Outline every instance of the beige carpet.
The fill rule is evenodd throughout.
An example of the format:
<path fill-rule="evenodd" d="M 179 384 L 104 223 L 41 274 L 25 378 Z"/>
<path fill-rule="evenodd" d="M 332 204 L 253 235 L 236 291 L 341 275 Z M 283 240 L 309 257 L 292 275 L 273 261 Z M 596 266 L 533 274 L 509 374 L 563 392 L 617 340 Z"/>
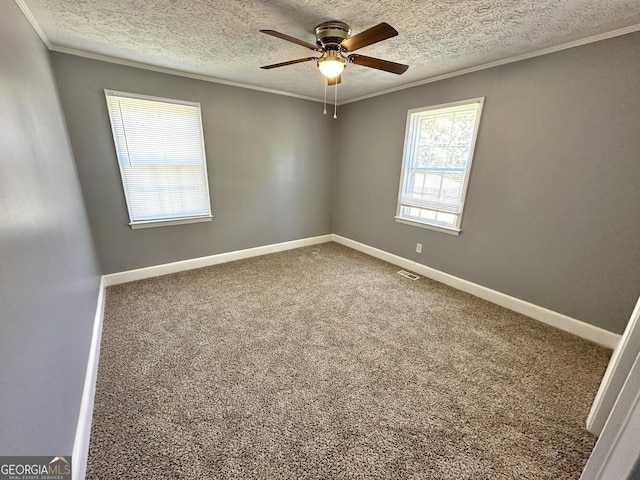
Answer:
<path fill-rule="evenodd" d="M 585 419 L 611 352 L 525 317 L 427 279 L 412 281 L 397 275 L 398 268 L 336 244 L 329 243 L 108 288 L 87 479 L 295 479 L 368 478 L 391 479 L 577 479 L 596 441 L 584 428 Z"/>

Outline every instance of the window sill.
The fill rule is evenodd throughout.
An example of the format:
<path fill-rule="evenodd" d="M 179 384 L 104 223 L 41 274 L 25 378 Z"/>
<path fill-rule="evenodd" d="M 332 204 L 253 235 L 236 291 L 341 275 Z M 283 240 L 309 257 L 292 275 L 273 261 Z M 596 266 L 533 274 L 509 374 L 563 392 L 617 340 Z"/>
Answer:
<path fill-rule="evenodd" d="M 394 217 L 396 222 L 405 224 L 417 227 L 436 231 L 438 232 L 456 236 L 460 236 L 461 230 L 456 228 L 440 226 L 424 223 L 408 220 L 404 218 L 400 217 Z"/>
<path fill-rule="evenodd" d="M 158 220 L 139 222 L 133 222 L 129 224 L 132 229 L 139 229 L 170 226 L 189 224 L 195 223 L 208 222 L 212 221 L 212 215 L 207 216 L 186 218 L 178 219 Z"/>

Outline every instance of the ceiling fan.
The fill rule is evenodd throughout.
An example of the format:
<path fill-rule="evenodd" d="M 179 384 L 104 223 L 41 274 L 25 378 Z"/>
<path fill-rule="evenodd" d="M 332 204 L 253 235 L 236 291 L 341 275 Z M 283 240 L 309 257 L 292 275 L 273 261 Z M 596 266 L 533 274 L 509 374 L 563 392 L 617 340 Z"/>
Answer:
<path fill-rule="evenodd" d="M 263 33 L 297 44 L 322 54 L 320 57 L 308 57 L 270 65 L 262 66 L 261 69 L 271 69 L 315 60 L 320 71 L 327 79 L 328 85 L 334 85 L 341 82 L 341 74 L 347 63 L 368 67 L 400 75 L 408 69 L 406 65 L 363 55 L 355 54 L 351 52 L 398 35 L 397 31 L 387 23 L 381 23 L 351 37 L 351 29 L 348 24 L 340 21 L 327 21 L 315 27 L 316 45 L 310 43 L 273 30 L 259 30 Z"/>

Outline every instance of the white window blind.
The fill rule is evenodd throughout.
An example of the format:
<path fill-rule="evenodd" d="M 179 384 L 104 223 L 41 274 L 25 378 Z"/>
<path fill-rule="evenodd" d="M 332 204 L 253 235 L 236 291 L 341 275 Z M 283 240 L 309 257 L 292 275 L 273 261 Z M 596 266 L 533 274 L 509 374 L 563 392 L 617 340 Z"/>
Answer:
<path fill-rule="evenodd" d="M 132 228 L 210 220 L 211 215 L 200 107 L 198 103 L 158 98 L 105 90 L 116 151 Z"/>
<path fill-rule="evenodd" d="M 434 227 L 439 230 L 448 231 L 457 234 L 460 230 L 461 219 L 482 106 L 484 98 L 480 98 L 451 104 L 410 110 L 408 114 L 402 170 L 396 219 L 402 222 Z"/>

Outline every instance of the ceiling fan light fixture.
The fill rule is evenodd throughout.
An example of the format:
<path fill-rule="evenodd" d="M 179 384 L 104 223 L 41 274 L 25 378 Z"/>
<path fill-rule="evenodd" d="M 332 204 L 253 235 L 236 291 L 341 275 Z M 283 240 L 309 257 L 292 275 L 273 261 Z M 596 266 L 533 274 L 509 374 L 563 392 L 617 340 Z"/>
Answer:
<path fill-rule="evenodd" d="M 346 63 L 344 59 L 334 54 L 329 54 L 319 59 L 317 63 L 318 67 L 320 71 L 325 77 L 330 78 L 334 78 L 340 75 L 344 69 Z"/>

